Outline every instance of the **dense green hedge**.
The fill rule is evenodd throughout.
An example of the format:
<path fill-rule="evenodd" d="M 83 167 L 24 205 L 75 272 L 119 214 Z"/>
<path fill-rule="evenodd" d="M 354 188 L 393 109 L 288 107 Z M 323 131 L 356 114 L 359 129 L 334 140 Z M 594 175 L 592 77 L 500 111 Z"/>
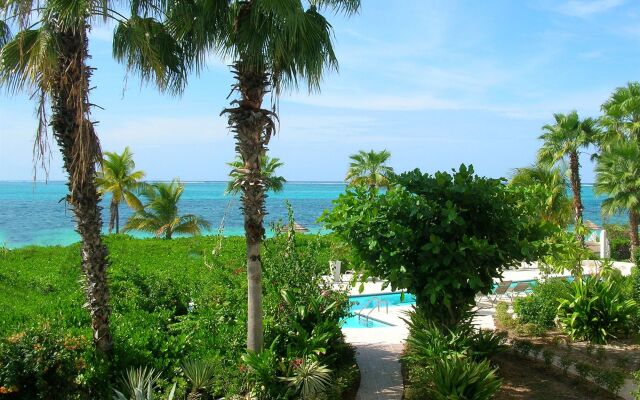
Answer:
<path fill-rule="evenodd" d="M 0 391 L 20 393 L 21 398 L 103 398 L 127 367 L 152 366 L 168 380 L 176 378 L 182 391 L 186 384 L 180 375 L 180 362 L 187 358 L 223 360 L 217 363 L 219 380 L 211 392 L 219 396 L 246 391 L 247 380 L 241 357 L 245 350 L 246 296 L 245 245 L 242 237 L 202 237 L 167 240 L 153 239 L 135 239 L 122 235 L 104 237 L 110 253 L 109 279 L 115 356 L 110 368 L 94 354 L 91 345 L 90 321 L 87 311 L 82 308 L 84 302 L 78 245 L 63 247 L 29 247 L 0 253 L 0 310 Z M 296 235 L 298 266 L 292 267 L 284 254 L 286 236 L 269 240 L 264 245 L 265 327 L 268 341 L 292 328 L 277 312 L 282 309 L 280 290 L 304 285 L 286 276 L 288 268 L 296 268 L 300 279 L 307 279 L 328 273 L 328 260 L 334 256 L 335 240 L 330 236 Z M 296 291 L 303 303 L 321 290 L 316 287 L 305 291 Z M 346 298 L 340 303 L 343 310 L 330 318 L 338 318 L 346 306 Z M 336 366 L 342 360 L 331 360 Z M 300 274 L 300 267 L 308 272 Z"/>

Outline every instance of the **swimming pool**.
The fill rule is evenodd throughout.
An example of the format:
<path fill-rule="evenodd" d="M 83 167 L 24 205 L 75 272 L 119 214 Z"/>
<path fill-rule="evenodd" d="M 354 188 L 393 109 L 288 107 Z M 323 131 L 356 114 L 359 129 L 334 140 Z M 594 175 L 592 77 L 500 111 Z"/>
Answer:
<path fill-rule="evenodd" d="M 393 307 L 411 305 L 415 304 L 415 298 L 413 295 L 406 293 L 403 295 L 400 293 L 382 293 L 384 294 L 365 295 L 349 296 L 351 302 L 350 311 L 351 315 L 343 320 L 343 328 L 376 328 L 389 327 L 394 326 L 372 318 L 363 318 L 358 316 L 357 313 L 364 309 L 369 310 L 375 307 L 380 303 L 381 310 L 387 307 L 391 308 Z"/>
<path fill-rule="evenodd" d="M 393 293 L 386 293 L 366 295 L 357 295 L 348 297 L 351 301 L 350 312 L 350 316 L 343 320 L 342 328 L 373 328 L 390 327 L 394 326 L 372 318 L 362 318 L 357 315 L 362 309 L 370 310 L 380 304 L 380 309 L 383 310 L 387 307 L 391 308 L 399 306 L 406 306 L 415 305 L 415 296 L 409 293 L 404 293 L 397 292 Z M 513 281 L 510 286 L 512 290 L 519 282 L 528 282 L 532 287 L 538 285 L 538 280 L 527 280 L 523 281 Z M 566 278 L 570 283 L 575 279 L 573 276 L 567 276 Z M 498 287 L 498 283 L 494 283 L 493 291 Z"/>

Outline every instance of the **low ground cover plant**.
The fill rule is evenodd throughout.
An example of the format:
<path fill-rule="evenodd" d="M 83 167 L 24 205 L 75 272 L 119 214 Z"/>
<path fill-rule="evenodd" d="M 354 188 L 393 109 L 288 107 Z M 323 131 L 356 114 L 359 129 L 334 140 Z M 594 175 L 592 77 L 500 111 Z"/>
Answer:
<path fill-rule="evenodd" d="M 632 330 L 634 317 L 637 313 L 637 303 L 633 299 L 626 295 L 624 288 L 626 280 L 605 268 L 602 275 L 588 276 L 576 279 L 572 283 L 569 297 L 561 301 L 558 310 L 558 317 L 562 328 L 573 340 L 586 340 L 598 344 L 605 344 L 611 339 L 623 334 L 627 334 Z"/>
<path fill-rule="evenodd" d="M 533 287 L 532 293 L 525 297 L 515 299 L 513 307 L 514 311 L 517 315 L 517 322 L 521 324 L 532 324 L 541 329 L 546 330 L 554 328 L 558 307 L 562 299 L 568 298 L 570 291 L 570 283 L 564 278 L 552 278 L 539 283 Z"/>
<path fill-rule="evenodd" d="M 80 283 L 78 245 L 66 247 L 31 247 L 9 251 L 0 255 L 0 278 L 3 288 L 0 304 L 4 316 L 0 320 L 0 393 L 11 393 L 12 399 L 110 399 L 114 388 L 121 390 L 120 375 L 131 368 L 151 368 L 160 376 L 154 383 L 159 398 L 166 398 L 176 383 L 175 399 L 183 399 L 188 393 L 205 394 L 217 397 L 252 392 L 258 383 L 251 373 L 251 367 L 244 361 L 246 318 L 246 274 L 244 264 L 244 239 L 235 237 L 223 238 L 211 237 L 179 238 L 169 241 L 157 239 L 134 239 L 120 234 L 104 237 L 110 251 L 109 283 L 111 287 L 112 325 L 114 340 L 114 358 L 109 361 L 101 359 L 92 348 L 89 316 L 82 308 L 84 300 Z M 291 380 L 318 363 L 330 371 L 327 392 L 337 396 L 355 380 L 353 350 L 344 343 L 339 326 L 341 317 L 347 314 L 348 300 L 344 294 L 326 292 L 319 283 L 319 276 L 326 273 L 333 245 L 331 236 L 289 235 L 285 233 L 265 242 L 264 262 L 265 337 L 273 347 L 278 364 L 288 365 L 270 390 L 287 393 L 285 398 L 296 398 L 305 385 L 291 384 Z M 183 367 L 190 360 L 218 360 L 206 371 L 217 379 L 194 383 Z M 289 304 L 283 294 L 283 289 L 288 292 Z M 300 311 L 298 305 L 307 306 Z"/>
<path fill-rule="evenodd" d="M 489 361 L 492 356 L 505 350 L 505 335 L 489 331 L 476 331 L 467 320 L 454 328 L 446 328 L 435 322 L 431 321 L 418 311 L 411 312 L 408 319 L 409 333 L 403 359 L 407 373 L 408 388 L 405 394 L 408 399 L 432 398 L 437 399 L 491 399 L 500 388 L 501 384 L 496 369 L 492 367 Z"/>

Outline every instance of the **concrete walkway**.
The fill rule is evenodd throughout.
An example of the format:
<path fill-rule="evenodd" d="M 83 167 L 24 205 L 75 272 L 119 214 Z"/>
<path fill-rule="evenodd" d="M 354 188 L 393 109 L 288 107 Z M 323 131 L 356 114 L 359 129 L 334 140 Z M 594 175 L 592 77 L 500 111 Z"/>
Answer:
<path fill-rule="evenodd" d="M 357 393 L 356 400 L 401 400 L 403 396 L 403 383 L 399 360 L 403 347 L 402 343 L 386 343 L 387 336 L 385 332 L 394 328 L 372 328 L 370 329 L 345 329 L 345 335 L 348 341 L 353 344 L 356 349 L 356 356 L 361 375 L 360 386 Z M 353 331 L 378 331 L 376 332 L 368 332 L 364 337 Z M 378 340 L 373 340 L 376 335 Z"/>

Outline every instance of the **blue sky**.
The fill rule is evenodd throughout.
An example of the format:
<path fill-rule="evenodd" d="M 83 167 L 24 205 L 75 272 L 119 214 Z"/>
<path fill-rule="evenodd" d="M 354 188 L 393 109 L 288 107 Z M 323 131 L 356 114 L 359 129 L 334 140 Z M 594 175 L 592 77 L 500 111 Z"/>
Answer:
<path fill-rule="evenodd" d="M 552 113 L 577 109 L 581 116 L 598 116 L 599 107 L 615 87 L 640 78 L 640 3 L 636 0 L 420 0 L 363 0 L 362 13 L 349 19 L 329 15 L 335 29 L 335 45 L 340 63 L 340 72 L 327 74 L 320 94 L 309 95 L 304 89 L 283 95 L 280 106 L 281 129 L 270 145 L 271 154 L 285 161 L 281 173 L 289 180 L 342 180 L 348 163 L 348 156 L 362 149 L 388 149 L 392 154 L 391 165 L 398 171 L 416 168 L 431 171 L 454 168 L 461 163 L 472 163 L 481 175 L 506 177 L 513 168 L 533 162 L 541 126 L 552 121 Z M 106 109 L 93 111 L 104 151 L 120 151 L 128 144 L 134 153 L 138 168 L 145 170 L 149 179 L 226 180 L 228 169 L 224 163 L 234 158 L 234 141 L 219 113 L 225 107 L 232 78 L 225 62 L 212 58 L 208 68 L 199 77 L 193 76 L 185 93 L 177 98 L 158 94 L 154 88 L 141 87 L 135 75 L 126 77 L 126 71 L 111 59 L 111 26 L 96 27 L 91 36 L 92 65 L 98 67 L 91 82 L 98 87 L 92 93 L 92 101 Z M 32 146 L 35 128 L 34 106 L 27 95 L 10 96 L 2 95 L 0 99 L 0 180 L 27 180 L 33 178 Z M 49 178 L 55 180 L 65 178 L 57 151 L 54 145 Z M 593 182 L 592 168 L 585 154 L 583 158 L 583 182 Z"/>

